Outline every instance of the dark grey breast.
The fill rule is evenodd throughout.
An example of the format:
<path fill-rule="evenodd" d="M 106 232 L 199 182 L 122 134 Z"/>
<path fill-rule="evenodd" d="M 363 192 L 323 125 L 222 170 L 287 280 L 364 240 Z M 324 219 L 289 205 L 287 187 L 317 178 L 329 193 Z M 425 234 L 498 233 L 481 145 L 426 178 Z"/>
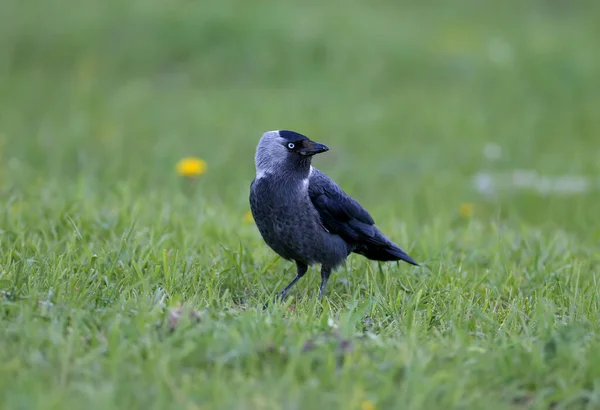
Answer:
<path fill-rule="evenodd" d="M 315 239 L 323 230 L 319 223 L 319 216 L 312 205 L 305 190 L 292 189 L 279 179 L 265 177 L 254 180 L 251 186 L 250 199 L 251 210 L 258 229 L 266 243 L 277 253 L 285 259 L 300 261 L 310 265 L 319 260 L 318 243 Z"/>

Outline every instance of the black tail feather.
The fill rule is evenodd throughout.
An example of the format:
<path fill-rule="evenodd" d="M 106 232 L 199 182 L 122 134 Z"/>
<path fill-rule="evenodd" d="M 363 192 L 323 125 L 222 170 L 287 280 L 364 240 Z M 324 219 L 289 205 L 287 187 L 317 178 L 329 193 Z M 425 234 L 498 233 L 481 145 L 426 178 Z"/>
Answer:
<path fill-rule="evenodd" d="M 404 251 L 399 247 L 392 244 L 384 246 L 378 245 L 368 244 L 357 247 L 354 252 L 362 255 L 372 260 L 379 261 L 395 261 L 402 260 L 412 265 L 419 266 L 419 264 L 415 261 Z"/>

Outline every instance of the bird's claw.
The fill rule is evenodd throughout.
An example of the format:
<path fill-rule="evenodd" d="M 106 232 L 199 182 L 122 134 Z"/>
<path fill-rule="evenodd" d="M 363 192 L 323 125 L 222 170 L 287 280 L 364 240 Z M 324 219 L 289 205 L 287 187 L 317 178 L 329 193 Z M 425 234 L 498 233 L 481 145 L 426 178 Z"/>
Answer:
<path fill-rule="evenodd" d="M 288 291 L 280 291 L 274 298 L 274 302 L 283 302 L 284 298 L 285 299 L 287 292 Z M 264 304 L 263 309 L 263 310 L 267 309 L 269 306 L 270 302 L 268 301 Z"/>

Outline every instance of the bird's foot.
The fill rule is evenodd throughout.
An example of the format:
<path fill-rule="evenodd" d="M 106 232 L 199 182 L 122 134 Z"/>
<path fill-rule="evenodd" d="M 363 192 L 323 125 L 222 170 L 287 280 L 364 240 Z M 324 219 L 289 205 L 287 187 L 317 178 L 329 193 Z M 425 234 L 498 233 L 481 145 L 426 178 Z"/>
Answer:
<path fill-rule="evenodd" d="M 283 301 L 285 298 L 287 294 L 287 289 L 282 290 L 284 291 L 279 292 L 276 296 L 276 300 Z"/>
<path fill-rule="evenodd" d="M 274 302 L 283 302 L 287 294 L 287 290 L 285 289 L 277 294 L 274 298 Z M 267 309 L 269 306 L 270 302 L 268 301 L 264 304 L 263 309 L 263 310 Z"/>
<path fill-rule="evenodd" d="M 320 288 L 318 300 L 321 301 L 324 295 L 324 291 L 327 283 L 328 282 L 328 278 L 327 277 L 323 277 L 322 282 L 320 286 Z"/>

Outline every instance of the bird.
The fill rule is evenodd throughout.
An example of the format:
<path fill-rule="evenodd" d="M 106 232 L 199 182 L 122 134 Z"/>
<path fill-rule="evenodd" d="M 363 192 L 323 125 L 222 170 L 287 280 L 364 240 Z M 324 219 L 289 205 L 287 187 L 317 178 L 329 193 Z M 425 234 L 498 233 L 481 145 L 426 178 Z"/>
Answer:
<path fill-rule="evenodd" d="M 420 265 L 401 248 L 389 239 L 376 227 L 373 217 L 353 198 L 347 194 L 328 176 L 311 165 L 313 156 L 329 151 L 329 146 L 316 142 L 297 132 L 288 130 L 265 131 L 258 143 L 255 154 L 255 164 L 256 174 L 250 186 L 250 209 L 256 225 L 265 243 L 282 258 L 296 263 L 296 276 L 278 295 L 282 300 L 288 292 L 306 273 L 310 265 L 321 265 L 321 282 L 319 290 L 319 301 L 323 298 L 325 288 L 332 272 L 342 264 L 352 252 L 376 261 L 403 261 L 416 266 Z"/>

